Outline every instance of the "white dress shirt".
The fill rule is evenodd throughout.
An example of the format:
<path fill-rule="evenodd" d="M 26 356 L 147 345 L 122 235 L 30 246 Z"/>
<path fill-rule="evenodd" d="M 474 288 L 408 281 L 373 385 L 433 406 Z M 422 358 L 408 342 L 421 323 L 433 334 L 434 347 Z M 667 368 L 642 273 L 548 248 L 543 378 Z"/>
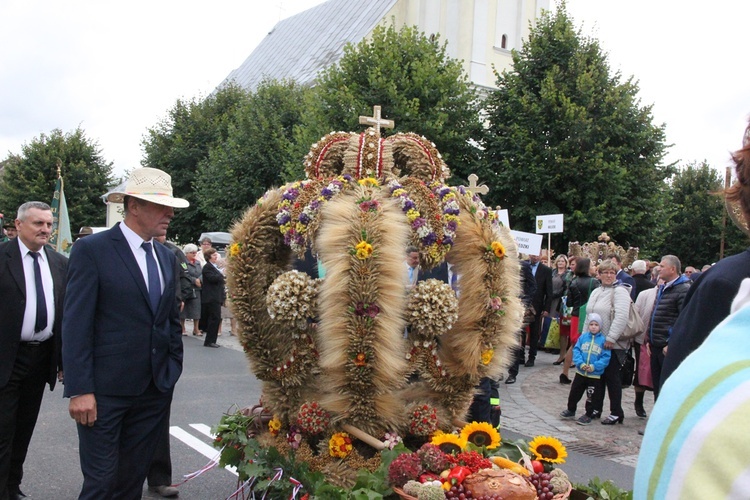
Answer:
<path fill-rule="evenodd" d="M 21 253 L 26 289 L 26 298 L 23 322 L 21 332 L 21 341 L 43 341 L 52 337 L 55 317 L 54 296 L 54 285 L 47 256 L 43 247 L 39 252 L 39 261 L 47 311 L 47 326 L 41 331 L 35 333 L 37 295 L 34 270 L 34 258 L 29 254 L 30 250 L 25 246 L 21 239 L 17 238 Z"/>
<path fill-rule="evenodd" d="M 137 262 L 145 282 L 148 290 L 148 275 L 146 259 L 146 251 L 140 246 L 144 243 L 143 239 L 123 222 L 122 221 L 120 228 L 127 241 L 134 256 Z M 164 279 L 155 248 L 155 239 L 147 240 L 152 243 L 152 254 L 157 264 L 157 268 L 159 271 L 159 277 L 162 294 L 164 289 Z"/>

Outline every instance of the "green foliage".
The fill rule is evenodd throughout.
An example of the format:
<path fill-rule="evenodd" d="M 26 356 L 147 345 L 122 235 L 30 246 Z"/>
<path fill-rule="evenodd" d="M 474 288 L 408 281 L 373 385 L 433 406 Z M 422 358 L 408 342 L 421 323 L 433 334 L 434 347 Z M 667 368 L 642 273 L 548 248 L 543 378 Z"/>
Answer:
<path fill-rule="evenodd" d="M 620 488 L 610 480 L 604 481 L 596 477 L 591 479 L 587 485 L 577 484 L 574 485 L 574 489 L 582 493 L 589 495 L 588 499 L 597 500 L 632 500 L 633 496 L 632 491 L 628 491 Z"/>
<path fill-rule="evenodd" d="M 221 450 L 219 466 L 236 466 L 240 481 L 244 482 L 253 477 L 253 490 L 257 492 L 267 492 L 268 498 L 290 498 L 294 486 L 287 478 L 292 477 L 303 483 L 304 491 L 319 499 L 379 500 L 393 493 L 386 480 L 389 465 L 397 455 L 409 451 L 401 443 L 392 450 L 385 449 L 381 453 L 381 464 L 375 472 L 371 473 L 365 469 L 359 470 L 356 483 L 351 490 L 346 490 L 327 483 L 322 473 L 310 471 L 308 464 L 296 462 L 292 449 L 287 456 L 282 454 L 274 447 L 262 447 L 256 439 L 248 437 L 248 429 L 254 425 L 255 415 L 247 415 L 238 410 L 233 413 L 223 415 L 219 423 L 212 431 L 216 436 L 213 445 Z M 280 480 L 272 480 L 278 468 L 282 469 L 284 474 Z"/>
<path fill-rule="evenodd" d="M 207 227 L 227 230 L 235 220 L 241 217 L 246 209 L 250 206 L 269 189 L 283 183 L 282 175 L 286 171 L 293 170 L 302 164 L 302 157 L 295 152 L 294 141 L 294 132 L 300 122 L 303 110 L 305 89 L 292 82 L 281 82 L 265 81 L 238 106 L 230 116 L 226 139 L 211 147 L 208 158 L 200 162 L 195 187 L 199 208 L 206 216 Z"/>
<path fill-rule="evenodd" d="M 606 56 L 596 40 L 585 37 L 576 29 L 563 3 L 556 13 L 541 16 L 521 51 L 513 53 L 514 68 L 497 77 L 498 90 L 491 92 L 486 104 L 489 126 L 484 140 L 485 152 L 483 166 L 477 173 L 491 188 L 486 200 L 488 205 L 498 204 L 509 210 L 513 228 L 532 232 L 536 215 L 560 213 L 565 214 L 565 232 L 557 240 L 557 252 L 566 251 L 567 240 L 591 241 L 604 230 L 619 244 L 641 246 L 653 238 L 652 230 L 659 221 L 663 181 L 674 169 L 662 164 L 665 149 L 664 126 L 652 125 L 651 106 L 640 106 L 637 83 L 611 71 Z"/>
<path fill-rule="evenodd" d="M 689 265 L 697 267 L 715 262 L 719 259 L 723 222 L 726 222 L 725 257 L 739 252 L 747 248 L 747 237 L 736 227 L 725 213 L 724 199 L 721 193 L 724 183 L 723 176 L 704 161 L 699 163 L 693 162 L 684 166 L 672 177 L 668 190 L 667 218 L 664 222 L 664 240 L 655 259 L 665 254 L 676 254 L 681 260 L 683 268 Z"/>
<path fill-rule="evenodd" d="M 172 184 L 175 195 L 188 199 L 191 203 L 190 208 L 175 210 L 175 217 L 170 225 L 169 238 L 183 242 L 196 241 L 201 232 L 227 229 L 210 226 L 211 221 L 201 208 L 200 197 L 201 193 L 195 188 L 198 177 L 199 165 L 208 158 L 212 147 L 222 144 L 228 137 L 234 113 L 248 98 L 248 93 L 238 86 L 230 85 L 220 89 L 214 94 L 203 99 L 193 99 L 189 101 L 178 100 L 168 112 L 168 117 L 149 130 L 142 143 L 145 154 L 142 165 L 163 170 L 172 176 Z"/>
<path fill-rule="evenodd" d="M 14 215 L 18 207 L 28 201 L 40 201 L 51 204 L 53 198 L 57 176 L 57 161 L 61 160 L 61 171 L 64 181 L 64 190 L 67 203 L 72 232 L 75 233 L 81 226 L 103 226 L 106 219 L 106 208 L 100 197 L 113 185 L 112 164 L 105 161 L 97 143 L 87 138 L 83 130 L 79 128 L 72 132 L 64 133 L 57 128 L 48 135 L 42 134 L 23 146 L 21 155 L 9 155 L 3 162 L 4 167 L 0 183 L 0 209 L 10 220 Z"/>
<path fill-rule="evenodd" d="M 309 113 L 305 117 L 305 127 L 296 138 L 303 155 L 312 143 L 332 130 L 353 131 L 362 130 L 358 116 L 372 116 L 373 105 L 382 105 L 382 117 L 395 121 L 395 129 L 387 132 L 411 131 L 425 136 L 433 141 L 456 176 L 465 179 L 474 167 L 478 157 L 478 150 L 467 141 L 478 138 L 481 129 L 476 96 L 459 62 L 447 56 L 445 47 L 436 35 L 428 37 L 413 27 L 403 27 L 398 31 L 393 27 L 378 26 L 373 30 L 372 36 L 356 45 L 347 46 L 340 61 L 322 73 L 308 98 Z"/>

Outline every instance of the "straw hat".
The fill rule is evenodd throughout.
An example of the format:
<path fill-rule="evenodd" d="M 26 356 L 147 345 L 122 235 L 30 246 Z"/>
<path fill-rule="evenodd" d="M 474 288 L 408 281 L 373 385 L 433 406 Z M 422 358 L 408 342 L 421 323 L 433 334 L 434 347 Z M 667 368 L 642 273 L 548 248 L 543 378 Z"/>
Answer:
<path fill-rule="evenodd" d="M 124 196 L 130 196 L 161 205 L 177 208 L 186 208 L 190 205 L 187 200 L 173 197 L 173 192 L 171 184 L 171 176 L 161 170 L 152 168 L 144 167 L 133 171 L 130 176 L 126 184 L 123 192 L 112 192 L 107 197 L 107 201 L 121 204 L 124 200 Z"/>

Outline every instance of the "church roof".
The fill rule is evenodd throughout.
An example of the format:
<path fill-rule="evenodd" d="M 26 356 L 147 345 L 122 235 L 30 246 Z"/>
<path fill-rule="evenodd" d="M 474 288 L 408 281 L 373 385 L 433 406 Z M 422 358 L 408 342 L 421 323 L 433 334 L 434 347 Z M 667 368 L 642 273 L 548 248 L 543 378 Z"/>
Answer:
<path fill-rule="evenodd" d="M 398 0 L 329 0 L 324 3 L 279 22 L 242 64 L 230 73 L 223 83 L 234 82 L 249 90 L 255 90 L 264 78 L 279 80 L 284 79 L 292 79 L 305 86 L 312 83 L 319 71 L 336 63 L 341 57 L 346 44 L 360 42 L 385 16 Z"/>

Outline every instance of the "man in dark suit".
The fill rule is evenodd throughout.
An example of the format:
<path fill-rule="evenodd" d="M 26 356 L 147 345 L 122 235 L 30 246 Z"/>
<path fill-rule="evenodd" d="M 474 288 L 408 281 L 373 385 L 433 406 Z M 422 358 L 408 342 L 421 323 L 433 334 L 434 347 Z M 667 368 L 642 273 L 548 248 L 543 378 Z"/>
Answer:
<path fill-rule="evenodd" d="M 622 269 L 622 260 L 618 254 L 613 253 L 606 256 L 616 264 L 618 273 L 617 271 L 616 279 L 620 284 L 624 284 L 630 287 L 630 292 L 631 300 L 635 301 L 637 297 L 636 282 L 632 276 Z"/>
<path fill-rule="evenodd" d="M 176 288 L 179 269 L 174 254 L 154 240 L 165 233 L 176 208 L 188 207 L 188 201 L 172 197 L 171 177 L 158 169 L 144 168 L 133 171 L 123 193 L 110 193 L 108 202 L 124 202 L 124 221 L 107 231 L 89 236 L 75 243 L 69 264 L 68 281 L 70 293 L 66 294 L 63 327 L 63 361 L 66 368 L 64 396 L 70 397 L 69 412 L 77 424 L 81 469 L 85 479 L 79 499 L 140 498 L 148 469 L 168 415 L 174 387 L 181 373 L 183 352 Z"/>
<path fill-rule="evenodd" d="M 535 278 L 532 272 L 530 263 L 526 260 L 521 260 L 521 268 L 522 300 L 524 307 L 528 310 L 532 305 L 533 299 L 536 293 L 537 286 Z M 518 344 L 514 350 L 513 356 L 514 360 L 508 371 L 508 377 L 505 381 L 505 384 L 514 384 L 518 375 L 520 365 L 522 364 L 524 356 L 524 350 L 522 338 L 526 335 L 523 327 L 519 333 Z M 528 317 L 525 313 L 524 320 Z"/>
<path fill-rule="evenodd" d="M 67 259 L 50 248 L 45 248 L 51 233 L 53 217 L 49 206 L 41 202 L 28 202 L 19 207 L 15 226 L 19 236 L 0 245 L 0 382 L 0 500 L 15 500 L 25 496 L 20 490 L 24 462 L 42 401 L 45 383 L 54 388 L 60 368 L 61 329 Z"/>
<path fill-rule="evenodd" d="M 530 255 L 529 258 L 531 269 L 536 281 L 537 287 L 532 304 L 535 311 L 534 322 L 530 323 L 529 350 L 528 359 L 525 364 L 526 367 L 533 367 L 535 363 L 541 329 L 545 318 L 549 316 L 551 307 L 553 294 L 552 275 L 552 269 L 540 262 L 542 257 L 535 255 Z"/>

